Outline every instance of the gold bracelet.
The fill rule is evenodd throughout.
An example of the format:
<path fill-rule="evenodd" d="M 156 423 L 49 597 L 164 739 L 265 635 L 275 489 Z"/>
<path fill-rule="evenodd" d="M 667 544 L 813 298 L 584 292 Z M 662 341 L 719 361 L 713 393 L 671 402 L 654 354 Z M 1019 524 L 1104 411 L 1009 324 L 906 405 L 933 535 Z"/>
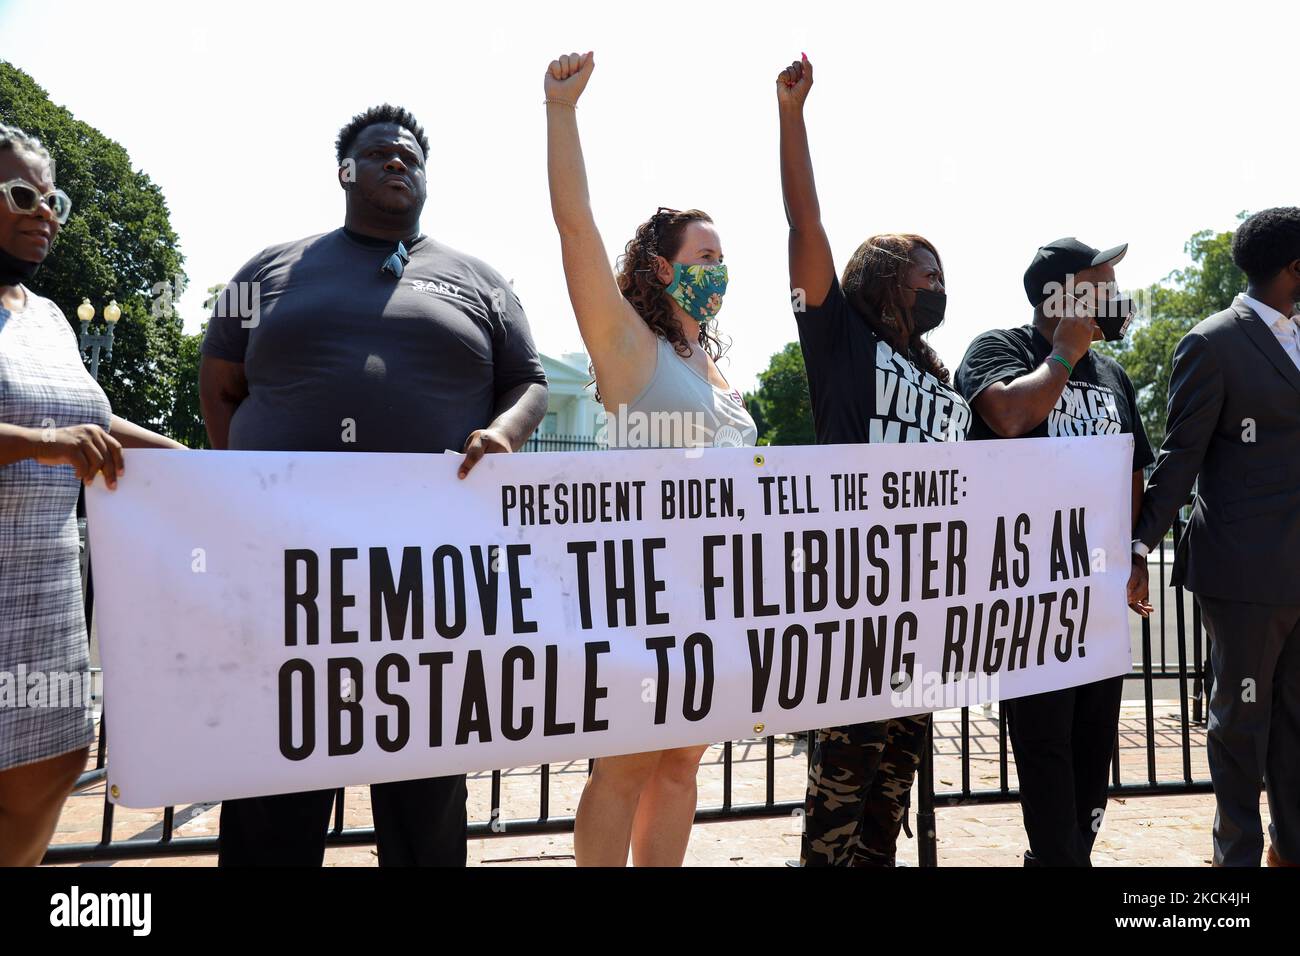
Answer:
<path fill-rule="evenodd" d="M 572 108 L 576 110 L 576 103 L 572 103 L 552 98 L 548 98 L 544 100 L 544 104 L 553 104 L 565 106 Z"/>

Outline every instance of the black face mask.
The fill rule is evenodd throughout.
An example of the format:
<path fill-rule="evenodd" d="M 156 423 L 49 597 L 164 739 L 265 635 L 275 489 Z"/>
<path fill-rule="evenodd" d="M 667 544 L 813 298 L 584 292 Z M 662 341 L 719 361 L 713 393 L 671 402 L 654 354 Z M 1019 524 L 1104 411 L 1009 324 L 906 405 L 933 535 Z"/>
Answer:
<path fill-rule="evenodd" d="M 915 293 L 915 301 L 911 311 L 915 334 L 924 334 L 936 328 L 943 322 L 946 309 L 946 294 L 926 289 L 917 289 Z"/>
<path fill-rule="evenodd" d="M 1103 302 L 1094 321 L 1101 330 L 1105 341 L 1117 341 L 1122 339 L 1134 315 L 1132 299 L 1121 295 Z"/>
<path fill-rule="evenodd" d="M 20 283 L 29 282 L 40 268 L 41 262 L 30 262 L 16 258 L 0 248 L 0 286 L 14 286 Z"/>

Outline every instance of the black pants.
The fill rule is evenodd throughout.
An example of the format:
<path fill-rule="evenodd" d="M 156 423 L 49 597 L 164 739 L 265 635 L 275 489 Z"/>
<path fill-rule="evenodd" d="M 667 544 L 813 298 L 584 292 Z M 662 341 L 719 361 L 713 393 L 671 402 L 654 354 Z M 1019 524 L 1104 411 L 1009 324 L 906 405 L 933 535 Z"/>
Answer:
<path fill-rule="evenodd" d="M 379 866 L 464 866 L 466 862 L 466 783 L 463 775 L 370 785 Z M 219 866 L 322 866 L 334 795 L 333 789 L 224 801 L 220 812 Z"/>
<path fill-rule="evenodd" d="M 1090 866 L 1090 853 L 1106 807 L 1109 769 L 1117 734 L 1124 678 L 1116 677 L 1085 685 L 1011 700 L 1004 703 L 1019 782 L 1023 818 L 1030 845 L 1025 865 L 1058 866 Z"/>
<path fill-rule="evenodd" d="M 1259 605 L 1197 596 L 1210 639 L 1212 680 L 1209 708 L 1207 751 L 1217 806 L 1213 832 L 1214 863 L 1223 866 L 1259 866 L 1264 847 L 1259 806 L 1261 785 L 1267 793 L 1271 817 L 1270 838 L 1275 851 L 1288 863 L 1300 863 L 1300 693 L 1300 606 Z"/>

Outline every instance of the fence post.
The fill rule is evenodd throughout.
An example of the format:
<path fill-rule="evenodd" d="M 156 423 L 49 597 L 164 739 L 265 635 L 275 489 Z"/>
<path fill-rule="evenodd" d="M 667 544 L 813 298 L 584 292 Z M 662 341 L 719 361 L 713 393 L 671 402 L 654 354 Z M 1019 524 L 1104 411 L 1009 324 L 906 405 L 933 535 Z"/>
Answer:
<path fill-rule="evenodd" d="M 918 770 L 917 832 L 918 852 L 918 859 L 920 867 L 938 867 L 933 762 L 933 732 L 934 718 L 932 714 L 927 722 L 925 741 Z"/>

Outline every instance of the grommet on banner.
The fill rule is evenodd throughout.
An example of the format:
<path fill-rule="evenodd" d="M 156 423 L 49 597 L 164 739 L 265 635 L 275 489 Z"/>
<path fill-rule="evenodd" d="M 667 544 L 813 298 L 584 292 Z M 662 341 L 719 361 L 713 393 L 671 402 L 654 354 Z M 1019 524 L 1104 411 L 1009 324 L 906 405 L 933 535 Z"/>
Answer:
<path fill-rule="evenodd" d="M 765 724 L 761 723 L 756 723 L 754 726 L 754 734 L 761 736 L 765 728 Z"/>
<path fill-rule="evenodd" d="M 110 789 L 110 793 L 114 800 L 118 799 L 120 796 L 120 791 L 117 785 L 112 785 Z"/>
<path fill-rule="evenodd" d="M 753 460 L 755 465 L 760 467 L 764 465 L 765 459 L 763 455 L 759 454 L 755 455 Z"/>

